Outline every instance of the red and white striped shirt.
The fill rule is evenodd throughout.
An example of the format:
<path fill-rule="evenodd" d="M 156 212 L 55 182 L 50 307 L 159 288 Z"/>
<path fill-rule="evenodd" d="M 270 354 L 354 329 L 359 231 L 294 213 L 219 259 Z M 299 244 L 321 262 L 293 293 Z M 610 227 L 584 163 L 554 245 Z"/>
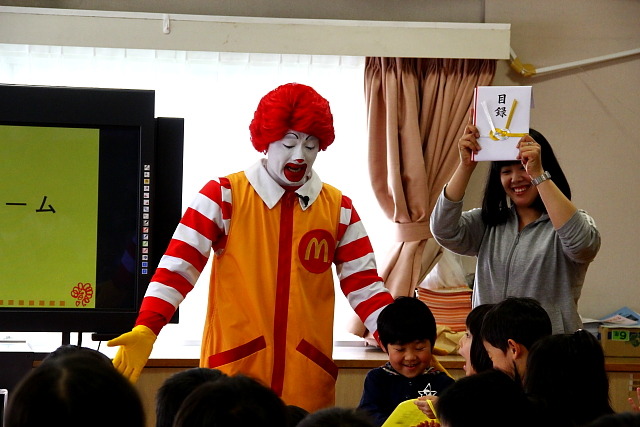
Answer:
<path fill-rule="evenodd" d="M 233 209 L 232 192 L 226 177 L 207 182 L 186 210 L 154 275 L 146 292 L 136 324 L 143 324 L 158 334 L 194 285 L 205 266 L 212 249 L 217 256 L 225 251 Z M 373 249 L 365 229 L 350 199 L 343 195 L 340 212 L 340 222 L 334 262 L 341 289 L 352 307 L 370 332 L 376 332 L 377 317 L 381 309 L 393 300 L 378 274 Z M 261 160 L 245 172 L 252 186 L 269 208 L 273 208 L 285 193 L 285 189 L 270 178 Z M 322 182 L 314 170 L 310 179 L 303 186 L 296 190 L 301 208 L 305 210 L 311 207 L 322 189 Z M 305 206 L 303 198 L 309 198 Z"/>

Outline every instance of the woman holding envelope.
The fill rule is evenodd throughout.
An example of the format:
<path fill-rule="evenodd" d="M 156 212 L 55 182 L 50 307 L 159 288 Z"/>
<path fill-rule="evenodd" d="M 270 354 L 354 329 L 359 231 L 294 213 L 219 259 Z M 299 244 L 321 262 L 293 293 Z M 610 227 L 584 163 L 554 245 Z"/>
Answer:
<path fill-rule="evenodd" d="M 478 257 L 473 294 L 473 306 L 496 303 L 510 296 L 536 298 L 548 313 L 552 321 L 554 333 L 572 333 L 582 326 L 577 306 L 588 267 L 600 248 L 600 235 L 592 218 L 572 203 L 570 187 L 550 145 L 543 135 L 533 129 L 518 142 L 518 155 L 514 161 L 493 161 L 486 181 L 482 207 L 462 212 L 462 200 L 471 176 L 478 164 L 472 158 L 481 148 L 477 140 L 480 136 L 477 127 L 469 123 L 458 143 L 460 159 L 459 165 L 441 194 L 431 216 L 431 232 L 439 244 L 457 254 Z"/>

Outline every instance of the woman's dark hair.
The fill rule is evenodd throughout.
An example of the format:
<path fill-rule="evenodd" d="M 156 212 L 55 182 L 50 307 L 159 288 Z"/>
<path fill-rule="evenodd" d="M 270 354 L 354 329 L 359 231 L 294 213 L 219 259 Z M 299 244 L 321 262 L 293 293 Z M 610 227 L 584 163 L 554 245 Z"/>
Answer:
<path fill-rule="evenodd" d="M 600 343 L 592 334 L 584 330 L 579 330 L 572 334 L 556 334 L 541 339 L 532 346 L 528 355 L 525 382 L 525 389 L 533 401 L 538 405 L 541 412 L 546 412 L 549 419 L 557 420 L 556 425 L 584 425 L 604 415 L 613 413 L 609 398 L 609 383 L 605 367 L 605 357 Z"/>
<path fill-rule="evenodd" d="M 466 326 L 472 336 L 472 339 L 470 349 L 470 362 L 476 373 L 491 369 L 493 368 L 493 364 L 484 346 L 481 334 L 482 326 L 485 314 L 493 307 L 493 304 L 481 304 L 483 305 L 476 306 L 468 315 L 466 319 Z"/>
<path fill-rule="evenodd" d="M 521 163 L 518 161 L 492 161 L 490 167 L 485 185 L 482 206 L 482 218 L 485 224 L 489 226 L 493 226 L 505 223 L 508 219 L 510 208 L 510 202 L 502 185 L 500 177 L 501 167 Z M 541 147 L 541 161 L 545 170 L 549 172 L 555 184 L 568 199 L 571 199 L 571 192 L 569 184 L 564 174 L 550 144 L 544 136 L 534 129 L 529 129 L 529 134 Z M 534 207 L 546 213 L 546 209 L 539 195 L 537 199 L 534 203 Z"/>

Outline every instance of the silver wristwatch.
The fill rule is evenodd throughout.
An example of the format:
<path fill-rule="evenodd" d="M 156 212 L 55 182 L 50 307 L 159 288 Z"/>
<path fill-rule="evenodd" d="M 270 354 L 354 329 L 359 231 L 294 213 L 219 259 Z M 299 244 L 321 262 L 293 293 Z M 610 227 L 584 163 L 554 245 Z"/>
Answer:
<path fill-rule="evenodd" d="M 551 174 L 547 171 L 546 170 L 543 174 L 537 177 L 532 179 L 531 182 L 533 185 L 537 186 L 541 183 L 551 178 Z"/>

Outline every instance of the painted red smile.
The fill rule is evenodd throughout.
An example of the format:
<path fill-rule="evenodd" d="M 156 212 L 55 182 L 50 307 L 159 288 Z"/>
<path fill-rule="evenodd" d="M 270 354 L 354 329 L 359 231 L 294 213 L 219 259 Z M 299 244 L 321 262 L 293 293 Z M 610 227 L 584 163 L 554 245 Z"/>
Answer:
<path fill-rule="evenodd" d="M 306 173 L 307 165 L 305 164 L 301 164 L 287 163 L 284 168 L 284 174 L 287 179 L 291 182 L 297 182 L 301 181 L 304 177 Z"/>

